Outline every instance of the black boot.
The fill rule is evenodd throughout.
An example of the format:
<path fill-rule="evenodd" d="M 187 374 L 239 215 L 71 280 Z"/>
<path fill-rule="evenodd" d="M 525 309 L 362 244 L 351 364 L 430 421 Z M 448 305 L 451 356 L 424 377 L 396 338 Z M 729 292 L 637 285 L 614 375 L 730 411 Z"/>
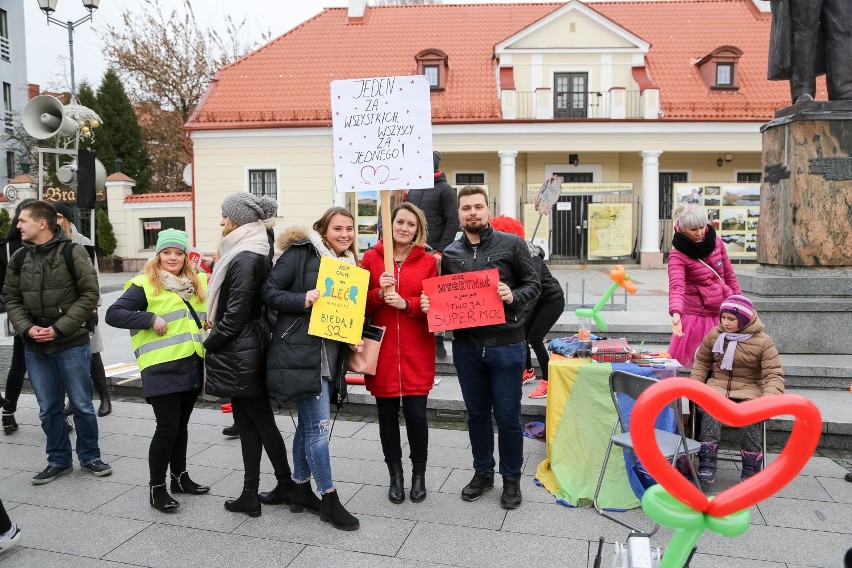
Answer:
<path fill-rule="evenodd" d="M 715 480 L 717 461 L 718 443 L 714 442 L 701 442 L 701 447 L 699 453 L 699 460 L 698 477 L 700 482 L 706 484 L 713 484 Z"/>
<path fill-rule="evenodd" d="M 426 464 L 414 462 L 412 465 L 413 469 L 411 483 L 410 498 L 412 502 L 417 503 L 424 501 L 427 495 L 425 483 L 425 478 Z"/>
<path fill-rule="evenodd" d="M 436 359 L 445 359 L 447 356 L 447 352 L 444 344 L 444 340 L 442 336 L 436 334 L 435 338 L 436 344 Z"/>
<path fill-rule="evenodd" d="M 262 492 L 257 495 L 261 503 L 266 504 L 291 504 L 291 495 L 293 490 L 294 484 L 290 478 L 282 481 L 279 481 L 273 490 L 269 492 Z"/>
<path fill-rule="evenodd" d="M 293 513 L 299 513 L 305 510 L 314 514 L 320 514 L 321 505 L 321 501 L 314 492 L 309 481 L 302 483 L 294 483 L 290 497 L 290 511 Z"/>
<path fill-rule="evenodd" d="M 2 412 L 2 424 L 3 430 L 5 435 L 10 435 L 18 429 L 18 425 L 15 419 L 14 415 L 14 411 L 10 412 L 4 409 Z"/>
<path fill-rule="evenodd" d="M 324 494 L 322 496 L 320 517 L 322 521 L 328 522 L 338 529 L 348 531 L 357 530 L 360 525 L 359 521 L 346 510 L 340 501 L 336 490 Z"/>
<path fill-rule="evenodd" d="M 403 503 L 405 499 L 404 482 L 404 475 L 401 461 L 387 464 L 390 478 L 388 496 L 389 500 L 393 503 L 398 504 Z"/>
<path fill-rule="evenodd" d="M 235 438 L 239 437 L 239 431 L 235 423 L 232 425 L 224 428 L 222 432 L 223 435 L 228 438 Z"/>
<path fill-rule="evenodd" d="M 210 486 L 199 485 L 190 478 L 187 471 L 183 471 L 176 477 L 172 472 L 171 477 L 171 489 L 172 493 L 183 493 L 196 495 L 207 494 L 210 490 Z"/>
<path fill-rule="evenodd" d="M 261 516 L 261 506 L 256 489 L 244 489 L 240 497 L 234 500 L 227 500 L 224 505 L 225 509 L 231 512 L 241 512 L 246 514 L 251 517 L 255 518 Z"/>
<path fill-rule="evenodd" d="M 94 388 L 100 399 L 100 404 L 97 412 L 98 416 L 103 417 L 111 414 L 112 410 L 111 401 L 105 376 L 96 377 L 95 373 L 93 371 L 92 376 Z M 101 363 L 101 372 L 103 372 L 102 367 Z"/>
<path fill-rule="evenodd" d="M 172 512 L 176 510 L 180 507 L 180 504 L 167 492 L 165 483 L 162 484 L 149 486 L 149 501 L 151 506 L 162 512 Z"/>

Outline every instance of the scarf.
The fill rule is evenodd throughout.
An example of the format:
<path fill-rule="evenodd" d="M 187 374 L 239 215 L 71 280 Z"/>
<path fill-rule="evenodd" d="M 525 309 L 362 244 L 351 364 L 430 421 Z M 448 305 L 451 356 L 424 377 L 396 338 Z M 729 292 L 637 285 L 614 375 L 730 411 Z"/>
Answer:
<path fill-rule="evenodd" d="M 260 221 L 255 221 L 238 227 L 222 238 L 219 251 L 220 257 L 215 264 L 213 272 L 208 284 L 207 295 L 207 318 L 212 326 L 215 322 L 219 294 L 230 264 L 237 255 L 243 252 L 250 252 L 260 254 L 265 258 L 269 251 L 269 242 L 265 225 Z"/>
<path fill-rule="evenodd" d="M 679 231 L 675 231 L 672 241 L 673 247 L 692 259 L 698 259 L 705 258 L 712 253 L 716 245 L 716 235 L 715 231 L 711 225 L 707 225 L 704 237 L 701 243 L 696 243 Z"/>
<path fill-rule="evenodd" d="M 309 231 L 309 239 L 319 255 L 336 259 L 349 264 L 355 265 L 356 263 L 354 255 L 350 249 L 345 250 L 341 255 L 337 255 L 334 251 L 327 247 L 323 238 L 320 234 L 315 231 Z"/>
<path fill-rule="evenodd" d="M 195 294 L 195 290 L 189 278 L 182 276 L 177 276 L 165 270 L 160 270 L 164 287 L 166 290 L 174 292 L 180 296 L 184 301 L 188 301 Z"/>
<path fill-rule="evenodd" d="M 723 332 L 719 336 L 715 342 L 712 351 L 714 353 L 724 353 L 723 359 L 720 367 L 724 370 L 732 370 L 734 356 L 738 343 L 748 341 L 754 334 L 731 333 Z M 726 350 L 724 347 L 724 342 L 726 338 L 729 342 Z"/>

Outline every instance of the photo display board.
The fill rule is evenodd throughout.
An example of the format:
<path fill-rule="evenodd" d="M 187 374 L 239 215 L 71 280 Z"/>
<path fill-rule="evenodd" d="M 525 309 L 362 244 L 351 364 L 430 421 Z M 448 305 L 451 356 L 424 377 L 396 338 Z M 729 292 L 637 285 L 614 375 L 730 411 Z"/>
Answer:
<path fill-rule="evenodd" d="M 689 203 L 698 205 L 705 209 L 709 222 L 724 243 L 729 257 L 733 259 L 757 259 L 757 230 L 760 214 L 760 184 L 710 184 L 674 183 L 674 203 Z"/>

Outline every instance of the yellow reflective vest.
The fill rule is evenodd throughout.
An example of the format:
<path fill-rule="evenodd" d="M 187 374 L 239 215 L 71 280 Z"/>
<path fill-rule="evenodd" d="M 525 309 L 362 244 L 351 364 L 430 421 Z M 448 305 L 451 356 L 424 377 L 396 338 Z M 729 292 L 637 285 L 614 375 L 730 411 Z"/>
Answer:
<path fill-rule="evenodd" d="M 152 328 L 141 330 L 130 330 L 131 341 L 140 371 L 152 365 L 183 359 L 194 353 L 203 358 L 204 350 L 200 331 L 192 315 L 181 297 L 177 293 L 163 289 L 157 296 L 154 287 L 145 275 L 138 275 L 125 284 L 125 290 L 134 284 L 144 289 L 148 304 L 147 311 L 156 314 L 167 322 L 167 332 L 160 337 Z M 195 311 L 203 328 L 206 321 L 206 304 L 199 301 L 196 294 L 188 301 Z M 207 274 L 198 274 L 202 290 L 207 291 Z"/>

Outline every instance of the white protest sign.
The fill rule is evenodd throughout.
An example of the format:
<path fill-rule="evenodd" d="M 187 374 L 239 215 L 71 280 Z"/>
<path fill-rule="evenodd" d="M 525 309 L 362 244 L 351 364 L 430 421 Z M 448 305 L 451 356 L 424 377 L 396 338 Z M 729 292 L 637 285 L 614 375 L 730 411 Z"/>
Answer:
<path fill-rule="evenodd" d="M 422 75 L 404 76 L 331 81 L 331 102 L 333 121 L 335 180 L 338 192 L 355 192 L 433 187 L 432 137 L 430 91 L 428 80 Z"/>

